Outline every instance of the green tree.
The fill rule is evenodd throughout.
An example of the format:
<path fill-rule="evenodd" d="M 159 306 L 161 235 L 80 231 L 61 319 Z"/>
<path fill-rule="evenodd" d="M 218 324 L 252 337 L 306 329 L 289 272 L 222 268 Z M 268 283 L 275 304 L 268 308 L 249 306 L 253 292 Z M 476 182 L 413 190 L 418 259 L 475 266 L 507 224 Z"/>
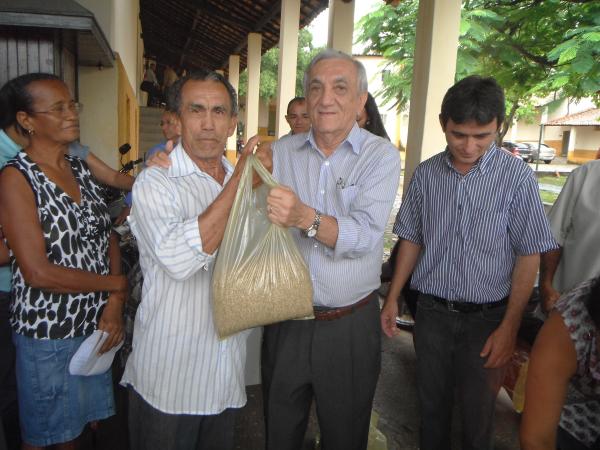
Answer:
<path fill-rule="evenodd" d="M 575 98 L 592 96 L 600 104 L 600 2 L 580 0 L 464 0 L 462 12 L 456 74 L 457 80 L 471 74 L 494 76 L 505 89 L 507 101 L 507 119 L 500 133 L 503 137 L 514 118 L 526 118 L 534 115 L 533 100 L 555 92 Z M 388 70 L 383 91 L 386 100 L 395 99 L 401 109 L 410 100 L 418 0 L 407 0 L 394 7 L 382 4 L 377 10 L 363 18 L 359 24 L 359 42 L 366 44 L 368 53 L 383 55 L 388 61 Z"/>
<path fill-rule="evenodd" d="M 278 73 L 279 59 L 279 47 L 276 46 L 264 53 L 261 58 L 261 66 L 259 94 L 262 100 L 271 101 L 277 94 Z M 313 47 L 312 39 L 312 34 L 306 29 L 301 29 L 299 33 L 297 62 L 296 85 L 296 96 L 303 96 L 303 88 L 302 84 L 304 71 L 310 61 L 321 49 Z M 240 75 L 240 82 L 239 86 L 240 96 L 245 96 L 247 92 L 248 76 L 246 69 Z"/>

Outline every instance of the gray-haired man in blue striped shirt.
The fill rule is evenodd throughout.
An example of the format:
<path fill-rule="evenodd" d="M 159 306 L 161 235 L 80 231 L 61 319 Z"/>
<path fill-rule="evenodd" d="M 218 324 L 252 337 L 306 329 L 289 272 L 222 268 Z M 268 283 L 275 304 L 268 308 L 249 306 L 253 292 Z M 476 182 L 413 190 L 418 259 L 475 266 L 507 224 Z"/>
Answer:
<path fill-rule="evenodd" d="M 420 444 L 422 450 L 445 449 L 449 447 L 454 388 L 458 389 L 462 409 L 463 449 L 491 450 L 494 406 L 506 364 L 512 355 L 523 311 L 531 293 L 539 263 L 539 254 L 556 246 L 545 217 L 534 174 L 526 164 L 496 146 L 495 140 L 505 114 L 505 103 L 502 89 L 493 78 L 472 76 L 462 80 L 449 89 L 443 100 L 440 121 L 448 145 L 445 151 L 423 162 L 416 169 L 396 220 L 394 231 L 401 239 L 393 280 L 381 317 L 383 331 L 390 337 L 396 333 L 397 297 L 412 272 L 411 287 L 419 291 L 415 333 L 417 360 L 418 391 L 422 414 Z"/>
<path fill-rule="evenodd" d="M 333 50 L 327 50 L 316 56 L 308 67 L 304 80 L 308 111 L 313 126 L 309 132 L 287 136 L 272 144 L 273 175 L 284 187 L 272 189 L 268 199 L 269 218 L 274 223 L 289 227 L 309 268 L 314 292 L 315 320 L 289 321 L 265 327 L 262 357 L 262 369 L 268 450 L 301 449 L 312 398 L 316 401 L 323 449 L 366 450 L 372 401 L 380 368 L 380 343 L 379 306 L 373 291 L 378 288 L 383 246 L 383 233 L 397 190 L 401 161 L 397 149 L 387 141 L 359 128 L 356 120 L 367 99 L 367 82 L 364 67 L 349 56 Z"/>

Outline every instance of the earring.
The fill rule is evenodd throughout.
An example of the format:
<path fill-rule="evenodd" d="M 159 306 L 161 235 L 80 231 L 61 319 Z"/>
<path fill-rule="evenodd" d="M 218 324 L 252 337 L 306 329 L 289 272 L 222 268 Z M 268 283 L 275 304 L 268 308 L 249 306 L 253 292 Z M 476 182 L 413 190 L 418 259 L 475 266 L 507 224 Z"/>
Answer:
<path fill-rule="evenodd" d="M 35 134 L 35 130 L 33 129 L 27 129 L 28 134 L 31 135 Z"/>

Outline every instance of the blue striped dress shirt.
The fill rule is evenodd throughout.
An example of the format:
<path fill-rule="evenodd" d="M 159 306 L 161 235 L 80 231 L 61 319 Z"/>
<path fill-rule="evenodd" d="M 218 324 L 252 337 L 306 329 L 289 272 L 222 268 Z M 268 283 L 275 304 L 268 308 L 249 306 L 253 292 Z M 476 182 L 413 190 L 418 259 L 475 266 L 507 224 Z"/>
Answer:
<path fill-rule="evenodd" d="M 222 186 L 211 177 L 199 169 L 179 144 L 170 155 L 172 166 L 168 169 L 152 167 L 141 172 L 134 185 L 133 207 L 129 220 L 140 250 L 140 262 L 144 277 L 141 303 L 136 314 L 132 349 L 121 383 L 131 385 L 153 407 L 165 413 L 207 415 L 217 414 L 230 407 L 242 407 L 246 401 L 244 374 L 247 332 L 242 332 L 224 340 L 219 340 L 214 328 L 211 300 L 211 280 L 216 255 L 204 253 L 197 217 L 212 203 L 222 190 Z M 222 161 L 227 173 L 225 183 L 231 176 L 233 169 L 224 157 Z"/>
<path fill-rule="evenodd" d="M 291 230 L 301 252 L 309 268 L 313 286 L 315 306 L 338 307 L 350 305 L 363 298 L 379 286 L 383 247 L 383 235 L 397 191 L 400 172 L 400 159 L 398 150 L 388 141 L 372 134 L 355 125 L 343 143 L 328 158 L 318 149 L 311 131 L 308 133 L 286 136 L 273 143 L 273 171 L 275 179 L 282 184 L 291 187 L 301 201 L 325 214 L 336 218 L 339 231 L 335 248 L 331 249 L 315 239 L 307 238 L 297 227 Z"/>
<path fill-rule="evenodd" d="M 517 256 L 541 253 L 556 247 L 540 198 L 534 173 L 524 162 L 493 145 L 464 177 L 453 168 L 448 149 L 421 163 L 415 171 L 408 190 L 399 210 L 394 227 L 394 233 L 422 247 L 412 278 L 411 287 L 425 293 L 451 300 L 478 303 L 495 302 L 509 295 L 511 286 L 511 277 Z"/>

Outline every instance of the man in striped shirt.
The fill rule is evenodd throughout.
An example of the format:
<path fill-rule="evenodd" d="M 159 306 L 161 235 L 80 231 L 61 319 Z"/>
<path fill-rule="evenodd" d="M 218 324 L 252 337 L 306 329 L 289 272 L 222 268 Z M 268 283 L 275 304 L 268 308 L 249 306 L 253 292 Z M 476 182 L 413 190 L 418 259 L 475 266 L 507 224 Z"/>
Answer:
<path fill-rule="evenodd" d="M 425 450 L 449 449 L 451 420 L 455 387 L 462 409 L 463 450 L 491 450 L 495 400 L 503 378 L 505 365 L 512 355 L 523 311 L 531 293 L 539 263 L 539 254 L 556 246 L 545 217 L 534 173 L 524 162 L 501 150 L 494 144 L 506 111 L 503 91 L 493 78 L 471 76 L 460 81 L 448 90 L 442 103 L 440 122 L 448 144 L 445 151 L 423 162 L 417 167 L 397 217 L 394 230 L 401 240 L 392 282 L 381 316 L 382 330 L 390 337 L 396 334 L 397 297 L 412 272 L 411 287 L 419 291 L 415 333 L 418 391 L 421 410 L 420 449 Z"/>
<path fill-rule="evenodd" d="M 222 157 L 227 138 L 233 134 L 237 123 L 237 107 L 236 94 L 229 82 L 216 72 L 190 74 L 174 84 L 174 106 L 181 123 L 181 140 L 169 156 L 171 164 L 168 168 L 154 166 L 142 171 L 134 186 L 133 206 L 130 221 L 139 246 L 141 267 L 144 275 L 142 299 L 136 315 L 132 352 L 127 362 L 122 384 L 130 386 L 129 425 L 132 450 L 157 449 L 165 450 L 218 449 L 233 449 L 234 410 L 243 406 L 246 401 L 244 378 L 247 333 L 241 333 L 220 341 L 214 329 L 210 296 L 210 287 L 216 252 L 221 242 L 247 155 L 257 142 L 257 138 L 250 139 L 235 169 Z"/>
<path fill-rule="evenodd" d="M 265 327 L 262 351 L 262 367 L 267 445 L 268 450 L 298 450 L 302 445 L 312 399 L 316 401 L 323 449 L 366 450 L 372 402 L 380 367 L 380 346 L 379 305 L 373 291 L 378 288 L 383 248 L 383 234 L 397 190 L 400 168 L 399 151 L 387 141 L 359 128 L 356 120 L 367 99 L 367 81 L 364 67 L 349 56 L 333 50 L 326 50 L 315 57 L 307 69 L 304 81 L 308 112 L 313 126 L 309 132 L 286 136 L 272 144 L 273 177 L 284 186 L 272 189 L 268 198 L 269 219 L 276 224 L 289 227 L 308 266 L 313 284 L 315 320 L 288 321 Z"/>

